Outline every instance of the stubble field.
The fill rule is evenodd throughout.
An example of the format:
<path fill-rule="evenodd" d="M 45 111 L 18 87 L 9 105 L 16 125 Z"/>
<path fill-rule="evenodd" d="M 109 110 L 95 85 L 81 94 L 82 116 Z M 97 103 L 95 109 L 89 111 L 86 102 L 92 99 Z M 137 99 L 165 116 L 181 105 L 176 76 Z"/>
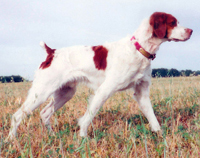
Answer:
<path fill-rule="evenodd" d="M 51 121 L 54 133 L 49 133 L 41 121 L 39 114 L 40 110 L 46 105 L 48 101 L 37 109 L 23 121 L 19 127 L 17 137 L 12 141 L 5 141 L 10 128 L 11 116 L 22 104 L 26 97 L 31 84 L 30 82 L 18 83 L 0 83 L 0 157 L 45 157 L 94 157 L 110 158 L 149 157 L 161 157 L 174 158 L 178 157 L 191 158 L 195 158 L 200 157 L 200 77 L 181 77 L 177 78 L 154 78 L 152 81 L 150 96 L 153 107 L 158 120 L 162 127 L 162 132 L 156 133 L 152 133 L 147 120 L 140 112 L 137 104 L 132 98 L 132 90 L 117 93 L 107 100 L 94 119 L 88 130 L 88 138 L 81 138 L 79 135 L 79 128 L 77 124 L 77 118 L 81 117 L 86 110 L 89 96 L 93 92 L 84 85 L 79 85 L 78 89 L 74 97 L 52 116 Z"/>

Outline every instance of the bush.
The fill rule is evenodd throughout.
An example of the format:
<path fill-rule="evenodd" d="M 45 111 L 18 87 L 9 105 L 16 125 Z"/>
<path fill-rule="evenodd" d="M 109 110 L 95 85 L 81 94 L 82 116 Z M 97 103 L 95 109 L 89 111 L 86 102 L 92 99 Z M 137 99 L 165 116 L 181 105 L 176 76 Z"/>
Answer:
<path fill-rule="evenodd" d="M 15 76 L 11 75 L 13 76 L 0 76 L 0 82 L 4 83 L 15 82 L 22 82 L 26 80 L 22 77 L 18 75 L 19 76 Z"/>

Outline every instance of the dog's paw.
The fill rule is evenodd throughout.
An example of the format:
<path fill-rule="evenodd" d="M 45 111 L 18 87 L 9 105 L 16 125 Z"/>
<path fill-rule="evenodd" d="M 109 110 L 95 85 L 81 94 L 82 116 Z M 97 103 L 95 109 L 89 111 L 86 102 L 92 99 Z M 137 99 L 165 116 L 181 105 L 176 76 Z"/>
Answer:
<path fill-rule="evenodd" d="M 153 132 L 157 132 L 161 130 L 161 128 L 159 124 L 155 124 L 157 125 L 152 125 L 151 128 L 152 133 Z"/>
<path fill-rule="evenodd" d="M 80 129 L 80 136 L 83 137 L 87 137 L 87 131 L 85 130 Z"/>
<path fill-rule="evenodd" d="M 9 134 L 5 140 L 5 142 L 7 142 L 12 141 L 15 137 L 15 135 L 11 132 L 9 132 Z"/>

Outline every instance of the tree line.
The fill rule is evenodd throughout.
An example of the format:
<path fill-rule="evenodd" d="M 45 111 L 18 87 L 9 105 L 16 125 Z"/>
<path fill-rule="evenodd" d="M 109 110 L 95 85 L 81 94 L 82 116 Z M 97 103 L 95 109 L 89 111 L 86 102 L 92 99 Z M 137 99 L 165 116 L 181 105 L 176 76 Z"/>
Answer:
<path fill-rule="evenodd" d="M 178 71 L 177 69 L 173 69 L 160 68 L 156 69 L 152 69 L 152 73 L 151 76 L 154 77 L 171 77 L 188 76 L 196 76 L 200 75 L 200 71 L 184 70 Z M 18 75 L 17 76 L 11 75 L 13 76 L 0 76 L 0 83 L 5 83 L 16 82 L 20 82 L 29 81 L 24 78 Z"/>
<path fill-rule="evenodd" d="M 179 71 L 176 69 L 171 68 L 173 69 L 159 68 L 157 69 L 152 69 L 152 77 L 172 77 L 187 76 L 196 76 L 200 75 L 200 71 L 184 70 Z"/>

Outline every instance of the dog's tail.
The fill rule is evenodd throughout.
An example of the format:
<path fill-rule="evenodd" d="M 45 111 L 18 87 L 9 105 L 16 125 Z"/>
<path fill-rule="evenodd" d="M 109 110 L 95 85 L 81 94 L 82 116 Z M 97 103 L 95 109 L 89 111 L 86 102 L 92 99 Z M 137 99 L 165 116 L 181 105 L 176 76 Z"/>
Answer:
<path fill-rule="evenodd" d="M 56 49 L 53 49 L 47 46 L 45 42 L 41 41 L 40 44 L 41 47 L 45 49 L 46 53 L 49 55 L 54 54 L 54 53 Z"/>

